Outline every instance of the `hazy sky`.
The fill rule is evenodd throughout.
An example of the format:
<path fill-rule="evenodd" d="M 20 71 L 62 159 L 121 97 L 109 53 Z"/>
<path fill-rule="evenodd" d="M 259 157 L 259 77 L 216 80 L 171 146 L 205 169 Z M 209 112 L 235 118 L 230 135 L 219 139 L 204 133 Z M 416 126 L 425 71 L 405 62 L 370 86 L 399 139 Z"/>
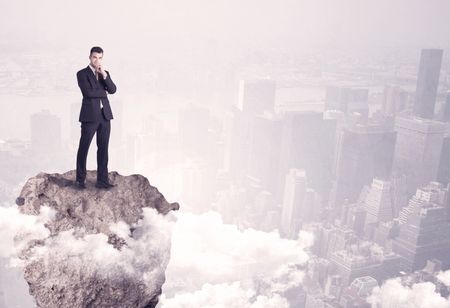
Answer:
<path fill-rule="evenodd" d="M 115 47 L 119 45 L 124 48 L 130 42 L 129 50 L 136 50 L 136 45 L 152 49 L 161 39 L 172 41 L 177 44 L 192 38 L 214 38 L 220 43 L 234 42 L 238 44 L 251 43 L 289 42 L 300 47 L 313 44 L 346 46 L 352 44 L 367 46 L 382 44 L 409 45 L 424 47 L 444 47 L 449 43 L 450 15 L 450 0 L 297 0 L 190 0 L 166 0 L 115 2 L 102 0 L 92 1 L 65 1 L 45 0 L 37 2 L 33 1 L 14 1 L 0 0 L 0 34 L 2 39 L 0 44 L 17 40 L 34 44 L 50 42 L 71 46 L 79 44 Z"/>
<path fill-rule="evenodd" d="M 356 48 L 397 47 L 413 49 L 418 64 L 420 48 L 450 48 L 450 0 L 187 0 L 73 1 L 49 0 L 33 1 L 15 0 L 0 0 L 0 51 L 12 73 L 25 72 L 28 77 L 48 92 L 42 97 L 29 97 L 12 94 L 1 97 L 0 133 L 5 137 L 28 138 L 30 131 L 27 120 L 17 126 L 17 121 L 42 108 L 48 108 L 63 119 L 63 125 L 79 125 L 73 118 L 70 107 L 72 103 L 81 103 L 81 95 L 76 83 L 75 72 L 88 64 L 88 50 L 95 45 L 104 47 L 107 66 L 111 63 L 111 75 L 120 89 L 111 99 L 114 114 L 118 114 L 113 126 L 121 119 L 124 132 L 134 132 L 133 121 L 141 125 L 141 116 L 156 114 L 154 106 L 172 105 L 172 98 L 147 99 L 148 92 L 158 86 L 146 87 L 139 83 L 147 69 L 153 73 L 147 80 L 157 80 L 163 89 L 176 89 L 181 86 L 188 99 L 196 96 L 184 89 L 195 86 L 200 94 L 209 83 L 189 83 L 190 79 L 204 76 L 194 70 L 189 59 L 193 57 L 185 52 L 186 47 L 197 46 L 205 59 L 210 53 L 208 47 L 217 45 L 219 51 L 226 47 L 292 47 L 298 50 L 317 46 L 331 52 L 340 47 Z M 287 261 L 296 260 L 300 242 L 279 239 L 278 234 L 259 231 L 240 231 L 234 226 L 219 222 L 215 213 L 200 215 L 181 214 L 174 237 L 172 259 L 167 272 L 166 292 L 178 284 L 196 286 L 188 293 L 166 298 L 166 307 L 172 307 L 186 299 L 198 307 L 206 307 L 208 303 L 195 301 L 194 297 L 217 301 L 216 290 L 205 284 L 213 272 L 207 267 L 199 269 L 194 285 L 189 274 L 196 269 L 196 260 L 210 260 L 214 268 L 223 268 L 231 270 L 212 279 L 213 287 L 218 287 L 225 296 L 249 297 L 244 286 L 233 287 L 240 264 L 246 260 L 255 261 L 246 274 L 250 279 L 265 265 L 269 274 Z M 383 302 L 399 292 L 407 293 L 402 304 L 409 308 L 420 299 L 420 307 L 448 307 L 448 299 L 441 298 L 429 288 L 429 284 L 408 288 L 394 281 L 377 292 L 378 301 Z M 173 195 L 173 178 L 181 179 L 184 169 L 174 166 L 175 172 L 162 172 L 150 177 L 166 195 Z M 27 73 L 29 61 L 13 65 L 7 60 L 23 50 L 38 52 L 52 50 L 41 59 L 31 74 Z M 156 59 L 153 66 L 143 66 L 142 70 L 129 70 L 147 59 Z M 218 80 L 231 81 L 235 70 L 230 69 L 230 73 L 219 74 Z M 159 65 L 159 57 L 152 56 L 169 54 L 167 62 L 176 66 Z M 69 63 L 60 75 L 46 66 L 59 68 L 65 62 Z M 261 260 L 259 251 L 272 251 L 274 255 Z M 20 89 L 22 81 L 13 74 L 15 90 Z M 166 116 L 177 116 L 177 112 L 164 110 Z M 95 156 L 95 144 L 90 147 L 90 158 Z M 124 114 L 119 114 L 118 101 L 124 106 Z M 5 218 L 3 224 L 15 222 L 5 215 L 1 216 Z M 120 170 L 117 165 L 110 164 L 110 170 Z M 197 247 L 188 246 L 191 242 L 202 243 Z M 432 302 L 433 306 L 422 305 L 424 300 Z M 311 71 L 302 67 L 306 76 Z M 226 70 L 217 65 L 219 73 Z M 236 253 L 245 247 L 246 253 Z M 242 307 L 257 307 L 249 305 L 235 305 Z M 0 230 L 12 230 L 2 226 Z M 75 152 L 70 159 L 75 160 Z"/>

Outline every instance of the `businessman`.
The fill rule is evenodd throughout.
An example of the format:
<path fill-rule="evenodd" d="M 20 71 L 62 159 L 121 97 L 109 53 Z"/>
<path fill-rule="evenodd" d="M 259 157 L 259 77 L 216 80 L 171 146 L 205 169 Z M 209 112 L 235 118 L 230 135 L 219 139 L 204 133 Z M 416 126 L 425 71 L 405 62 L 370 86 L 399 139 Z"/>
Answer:
<path fill-rule="evenodd" d="M 85 182 L 86 176 L 86 163 L 89 147 L 93 137 L 96 133 L 97 153 L 97 176 L 96 187 L 102 189 L 108 189 L 116 185 L 110 183 L 108 177 L 108 149 L 110 133 L 110 121 L 113 117 L 107 94 L 112 94 L 116 92 L 116 86 L 112 80 L 109 71 L 105 70 L 102 64 L 103 54 L 103 49 L 99 47 L 92 47 L 89 56 L 90 63 L 87 67 L 77 72 L 77 81 L 83 97 L 79 119 L 81 123 L 81 135 L 77 154 L 76 173 L 76 184 L 78 188 L 82 189 L 86 188 Z"/>

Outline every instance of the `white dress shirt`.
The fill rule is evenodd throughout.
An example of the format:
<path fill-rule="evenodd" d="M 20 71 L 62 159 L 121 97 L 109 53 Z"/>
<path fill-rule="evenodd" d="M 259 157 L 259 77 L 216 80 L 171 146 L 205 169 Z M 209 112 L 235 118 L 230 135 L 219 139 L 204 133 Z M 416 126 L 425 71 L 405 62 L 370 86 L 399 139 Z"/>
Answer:
<path fill-rule="evenodd" d="M 89 64 L 89 66 L 93 72 L 94 74 L 95 75 L 96 75 L 95 68 L 90 65 L 92 64 Z M 103 108 L 102 100 L 100 98 L 101 106 Z"/>

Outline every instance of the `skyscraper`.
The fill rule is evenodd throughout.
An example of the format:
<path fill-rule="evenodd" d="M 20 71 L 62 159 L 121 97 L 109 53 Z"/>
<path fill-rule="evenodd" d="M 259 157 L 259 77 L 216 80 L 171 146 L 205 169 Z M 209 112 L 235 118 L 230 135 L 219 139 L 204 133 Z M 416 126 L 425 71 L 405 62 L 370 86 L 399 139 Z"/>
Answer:
<path fill-rule="evenodd" d="M 414 114 L 423 118 L 432 119 L 434 115 L 434 110 L 439 80 L 440 71 L 443 53 L 443 50 L 439 49 L 423 49 L 421 53 L 420 63 L 417 81 L 416 92 L 414 107 Z"/>
<path fill-rule="evenodd" d="M 194 153 L 198 155 L 210 156 L 208 151 L 213 147 L 211 143 L 213 142 L 210 137 L 210 132 L 208 129 L 210 124 L 213 120 L 209 110 L 203 107 L 191 104 L 179 111 L 179 135 L 180 133 L 183 149 L 188 153 Z"/>
<path fill-rule="evenodd" d="M 331 275 L 327 277 L 327 278 L 324 290 L 324 294 L 327 296 L 331 296 L 337 298 L 341 297 L 340 296 L 340 292 L 342 287 L 342 277 L 338 275 Z"/>
<path fill-rule="evenodd" d="M 450 225 L 447 219 L 448 212 L 445 206 L 446 198 L 448 191 L 439 183 L 433 182 L 428 185 L 417 190 L 415 195 L 411 199 L 408 206 L 401 211 L 399 219 L 401 223 L 400 228 L 399 236 L 393 240 L 392 247 L 394 252 L 401 256 L 401 269 L 405 271 L 414 271 L 423 268 L 429 259 L 437 259 L 442 262 L 444 270 L 450 269 Z"/>
<path fill-rule="evenodd" d="M 378 280 L 381 280 L 386 278 L 395 276 L 400 262 L 400 257 L 394 253 L 385 250 L 370 242 L 363 242 L 353 245 L 358 247 L 354 250 L 347 249 L 333 252 L 329 258 L 336 274 L 341 275 L 343 286 L 348 286 L 355 278 L 363 276 L 371 276 Z"/>
<path fill-rule="evenodd" d="M 375 178 L 372 183 L 369 192 L 364 201 L 364 207 L 367 213 L 366 218 L 366 224 L 374 223 L 385 222 L 389 221 L 393 219 L 394 211 L 392 200 L 392 192 L 390 182 Z"/>
<path fill-rule="evenodd" d="M 322 196 L 327 196 L 329 192 L 331 184 L 331 177 L 330 170 L 332 166 L 332 161 L 337 120 L 332 118 L 326 118 L 322 112 L 315 112 L 305 111 L 303 112 L 289 112 L 284 114 L 280 150 L 280 170 L 281 174 L 286 174 L 290 168 L 295 168 L 304 169 L 308 175 L 309 186 Z M 283 182 L 283 177 L 278 180 Z"/>
<path fill-rule="evenodd" d="M 450 131 L 447 130 L 444 135 L 442 148 L 441 152 L 439 165 L 438 169 L 438 173 L 437 180 L 443 183 L 450 183 Z"/>
<path fill-rule="evenodd" d="M 50 113 L 49 110 L 42 110 L 41 112 L 30 115 L 31 143 L 31 147 L 34 154 L 43 155 L 54 155 L 56 151 L 59 151 L 61 147 L 61 119 L 57 116 Z"/>
<path fill-rule="evenodd" d="M 369 109 L 368 102 L 368 89 L 362 88 L 350 88 L 344 87 L 328 86 L 326 90 L 325 106 L 325 110 L 339 110 L 345 113 L 357 112 L 364 116 L 368 116 Z"/>
<path fill-rule="evenodd" d="M 350 286 L 344 289 L 342 296 L 340 300 L 340 307 L 349 307 L 368 308 L 372 306 L 365 300 L 372 294 L 372 290 L 376 287 L 378 287 L 378 283 L 376 279 L 370 276 L 362 276 L 354 279 Z"/>
<path fill-rule="evenodd" d="M 346 220 L 345 222 L 348 227 L 354 232 L 354 234 L 361 237 L 364 236 L 364 228 L 366 216 L 367 215 L 366 210 L 361 206 L 356 205 L 358 204 L 353 204 L 350 207 L 346 216 Z"/>
<path fill-rule="evenodd" d="M 374 177 L 385 178 L 389 176 L 391 171 L 392 161 L 396 138 L 396 134 L 391 126 L 383 123 L 370 123 L 365 125 L 355 124 L 344 128 L 337 133 L 334 163 L 333 170 L 333 186 L 330 197 L 330 206 L 333 208 L 336 215 L 341 215 L 341 210 L 342 204 L 346 198 L 351 202 L 355 202 L 360 194 L 362 188 L 366 185 L 371 183 Z"/>
<path fill-rule="evenodd" d="M 266 111 L 273 112 L 275 103 L 275 96 L 276 84 L 274 80 L 268 79 L 260 79 L 258 80 L 240 80 L 239 85 L 239 93 L 238 108 L 242 111 L 246 113 L 258 114 Z"/>
<path fill-rule="evenodd" d="M 444 123 L 416 117 L 396 117 L 395 129 L 397 132 L 397 141 L 395 147 L 393 167 L 394 175 L 401 174 L 406 175 L 406 181 L 408 197 L 414 194 L 415 190 L 419 187 L 437 179 L 440 158 L 445 130 Z"/>
<path fill-rule="evenodd" d="M 283 189 L 283 182 L 279 180 L 286 174 L 280 175 L 280 150 L 282 126 L 283 123 L 281 118 L 272 113 L 266 113 L 257 115 L 252 117 L 250 126 L 249 151 L 249 159 L 247 163 L 248 175 L 260 179 L 262 188 L 271 192 L 276 196 L 281 196 Z"/>
<path fill-rule="evenodd" d="M 241 177 L 248 173 L 248 161 L 250 154 L 250 139 L 251 141 L 250 131 L 251 117 L 250 117 L 234 106 L 226 115 L 224 126 L 225 151 L 224 156 L 224 169 L 235 177 Z"/>
<path fill-rule="evenodd" d="M 439 113 L 439 120 L 445 122 L 450 122 L 450 91 L 447 91 L 445 101 L 441 107 L 441 109 Z"/>
<path fill-rule="evenodd" d="M 304 170 L 300 169 L 290 169 L 288 174 L 286 175 L 284 196 L 282 208 L 281 223 L 280 227 L 282 235 L 288 238 L 296 239 L 300 228 L 300 220 L 301 208 L 304 202 L 306 190 L 306 174 Z"/>
<path fill-rule="evenodd" d="M 384 89 L 383 99 L 382 104 L 382 110 L 383 114 L 390 116 L 395 116 L 399 112 L 409 107 L 408 105 L 412 99 L 411 97 L 412 95 L 398 86 L 386 85 Z"/>

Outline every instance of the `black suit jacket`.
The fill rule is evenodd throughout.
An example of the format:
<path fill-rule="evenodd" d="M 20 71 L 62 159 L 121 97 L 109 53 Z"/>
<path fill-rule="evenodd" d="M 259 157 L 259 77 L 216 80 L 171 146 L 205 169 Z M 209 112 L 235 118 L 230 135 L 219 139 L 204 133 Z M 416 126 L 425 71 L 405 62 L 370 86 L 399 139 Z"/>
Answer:
<path fill-rule="evenodd" d="M 92 70 L 89 66 L 77 72 L 77 80 L 83 96 L 79 119 L 80 122 L 90 122 L 97 121 L 102 117 L 102 112 L 100 103 L 100 99 L 103 105 L 103 113 L 106 119 L 113 119 L 113 115 L 111 109 L 107 95 L 107 93 L 112 94 L 116 92 L 116 86 L 112 80 L 109 72 L 107 70 L 107 78 L 103 80 L 103 76 L 99 73 L 99 80 L 97 80 Z"/>

